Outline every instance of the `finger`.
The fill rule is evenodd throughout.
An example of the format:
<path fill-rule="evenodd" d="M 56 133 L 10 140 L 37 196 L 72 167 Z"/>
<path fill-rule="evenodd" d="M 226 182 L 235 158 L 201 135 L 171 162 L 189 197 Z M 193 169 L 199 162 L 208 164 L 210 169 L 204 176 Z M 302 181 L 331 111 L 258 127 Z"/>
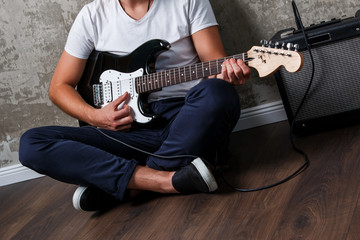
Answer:
<path fill-rule="evenodd" d="M 132 123 L 133 123 L 133 121 L 131 117 L 128 117 L 121 119 L 117 125 L 116 128 L 116 130 L 127 129 L 125 128 L 130 128 Z"/>
<path fill-rule="evenodd" d="M 106 125 L 109 127 L 105 127 L 111 130 L 116 130 L 114 131 L 122 130 L 130 128 L 132 123 L 133 123 L 133 119 L 129 112 L 125 113 L 126 111 L 126 109 L 122 109 L 122 110 L 116 112 L 117 115 L 113 114 L 113 116 L 109 118 L 110 122 Z M 119 114 L 121 115 L 123 116 L 119 116 Z M 125 106 L 127 106 L 126 104 Z M 120 113 L 121 112 L 123 113 Z"/>
<path fill-rule="evenodd" d="M 227 68 L 228 60 L 225 60 L 222 65 L 221 73 L 222 77 L 222 79 L 226 80 L 227 82 L 229 79 L 227 72 Z"/>
<path fill-rule="evenodd" d="M 117 131 L 127 131 L 131 129 L 132 125 L 130 124 L 126 125 L 122 125 L 115 129 Z"/>
<path fill-rule="evenodd" d="M 115 128 L 117 130 L 123 130 L 131 128 L 131 126 L 133 122 L 133 120 L 131 116 L 129 116 L 127 117 L 121 118 L 118 122 L 117 120 L 117 124 Z"/>
<path fill-rule="evenodd" d="M 231 77 L 231 82 L 234 84 L 236 84 L 244 82 L 245 80 L 242 70 L 238 63 L 235 59 L 231 59 L 230 63 L 233 70 L 233 75 Z"/>
<path fill-rule="evenodd" d="M 131 116 L 131 108 L 127 105 L 125 104 L 122 109 L 120 109 L 115 112 L 115 116 L 114 118 L 116 121 L 126 117 Z"/>
<path fill-rule="evenodd" d="M 250 78 L 251 74 L 251 70 L 243 61 L 239 59 L 237 62 L 240 67 L 242 70 L 243 75 L 245 78 L 245 80 L 248 80 Z"/>
<path fill-rule="evenodd" d="M 229 82 L 233 84 L 236 83 L 237 79 L 237 78 L 234 67 L 235 67 L 234 64 L 235 59 L 234 61 L 234 59 L 230 59 L 229 62 L 230 63 L 226 65 L 227 69 L 227 73 L 229 80 Z"/>
<path fill-rule="evenodd" d="M 116 99 L 111 103 L 113 105 L 114 109 L 120 109 L 124 107 L 122 106 L 126 103 L 125 102 L 129 97 L 129 96 L 128 92 L 125 92 L 125 93 Z"/>

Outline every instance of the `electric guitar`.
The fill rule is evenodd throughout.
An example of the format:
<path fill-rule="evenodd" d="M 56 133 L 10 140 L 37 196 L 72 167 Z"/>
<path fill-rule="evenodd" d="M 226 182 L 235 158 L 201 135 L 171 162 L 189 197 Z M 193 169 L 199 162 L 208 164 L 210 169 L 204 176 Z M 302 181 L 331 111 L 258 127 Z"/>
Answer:
<path fill-rule="evenodd" d="M 87 103 L 97 108 L 103 107 L 117 98 L 126 92 L 128 92 L 130 96 L 126 103 L 131 109 L 131 115 L 134 121 L 141 123 L 147 123 L 156 117 L 146 108 L 146 101 L 144 98 L 148 93 L 160 90 L 164 87 L 182 83 L 217 74 L 221 72 L 221 65 L 227 59 L 233 58 L 242 60 L 249 66 L 255 68 L 258 72 L 260 77 L 265 77 L 275 72 L 283 65 L 288 72 L 295 72 L 300 70 L 303 64 L 303 56 L 298 52 L 281 48 L 274 48 L 263 46 L 254 46 L 248 52 L 219 59 L 176 68 L 159 72 L 155 72 L 154 68 L 156 59 L 160 53 L 169 49 L 171 44 L 164 40 L 155 39 L 147 42 L 140 46 L 127 56 L 120 56 L 106 52 L 93 51 L 89 57 L 82 77 L 77 86 L 77 90 Z"/>

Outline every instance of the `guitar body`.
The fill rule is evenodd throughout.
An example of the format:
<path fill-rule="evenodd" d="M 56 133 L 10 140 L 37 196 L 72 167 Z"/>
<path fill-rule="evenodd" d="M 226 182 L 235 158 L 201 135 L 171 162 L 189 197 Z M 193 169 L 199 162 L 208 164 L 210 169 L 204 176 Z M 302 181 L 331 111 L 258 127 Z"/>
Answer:
<path fill-rule="evenodd" d="M 136 122 L 143 123 L 149 122 L 154 116 L 145 109 L 143 102 L 146 94 L 139 96 L 135 90 L 134 78 L 139 76 L 155 72 L 154 68 L 156 59 L 160 53 L 169 49 L 170 45 L 167 41 L 154 39 L 145 43 L 126 56 L 121 56 L 105 52 L 93 51 L 89 57 L 85 68 L 84 73 L 77 86 L 77 91 L 89 105 L 98 108 L 105 106 L 109 101 L 105 101 L 102 103 L 96 104 L 96 96 L 94 93 L 94 86 L 101 84 L 102 85 L 108 81 L 114 82 L 117 81 L 125 82 L 126 87 L 116 95 L 121 95 L 127 91 L 130 93 L 130 101 L 127 103 L 133 111 L 133 117 Z M 113 96 L 110 102 L 116 99 L 117 96 Z M 88 125 L 85 123 L 80 121 L 80 125 Z"/>

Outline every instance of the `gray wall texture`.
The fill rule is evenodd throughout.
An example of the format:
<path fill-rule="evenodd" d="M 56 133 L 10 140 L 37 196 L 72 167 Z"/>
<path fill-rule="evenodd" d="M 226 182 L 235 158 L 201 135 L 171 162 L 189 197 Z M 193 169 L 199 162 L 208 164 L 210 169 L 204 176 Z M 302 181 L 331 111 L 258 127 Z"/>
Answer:
<path fill-rule="evenodd" d="M 20 135 L 30 128 L 46 125 L 68 125 L 77 126 L 77 121 L 67 116 L 49 101 L 47 93 L 49 83 L 63 48 L 68 33 L 72 23 L 81 7 L 91 0 L 69 0 L 65 1 L 55 0 L 0 0 L 0 127 L 0 168 L 7 166 L 18 164 L 18 151 Z M 290 0 L 270 0 L 266 1 L 254 0 L 210 0 L 219 23 L 224 45 L 229 55 L 245 52 L 262 39 L 268 39 L 279 30 L 295 26 Z M 360 7 L 360 2 L 352 0 L 313 0 L 297 0 L 297 4 L 305 26 L 334 18 L 346 17 L 352 17 Z M 253 77 L 245 85 L 237 87 L 243 109 L 280 100 L 274 77 L 261 78 L 257 77 L 256 71 L 253 71 Z"/>

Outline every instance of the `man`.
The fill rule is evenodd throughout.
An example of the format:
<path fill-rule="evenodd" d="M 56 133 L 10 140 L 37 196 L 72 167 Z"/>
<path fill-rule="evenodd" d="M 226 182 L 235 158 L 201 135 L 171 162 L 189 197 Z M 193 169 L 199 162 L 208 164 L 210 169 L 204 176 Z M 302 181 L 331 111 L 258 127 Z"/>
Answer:
<path fill-rule="evenodd" d="M 124 94 L 101 109 L 97 109 L 87 104 L 75 89 L 83 73 L 88 57 L 93 50 L 104 51 L 126 56 L 143 43 L 155 38 L 164 39 L 170 42 L 173 47 L 158 56 L 155 68 L 159 71 L 225 57 L 215 18 L 208 0 L 95 0 L 84 7 L 76 18 L 49 87 L 49 97 L 57 106 L 70 115 L 92 126 L 79 128 L 54 126 L 31 129 L 22 136 L 20 144 L 20 161 L 25 165 L 41 173 L 61 181 L 79 185 L 73 196 L 74 207 L 79 210 L 96 211 L 123 200 L 133 190 L 145 190 L 163 193 L 180 193 L 211 192 L 217 190 L 217 183 L 209 168 L 217 164 L 219 155 L 224 151 L 230 134 L 239 117 L 240 111 L 238 96 L 232 85 L 242 84 L 250 77 L 250 69 L 240 60 L 227 60 L 223 63 L 221 73 L 209 79 L 201 79 L 164 88 L 149 95 L 148 101 L 152 111 L 164 119 L 160 123 L 149 126 L 134 123 L 131 114 L 132 109 L 126 104 L 119 108 L 129 97 L 129 93 Z M 156 154 L 150 156 L 142 151 Z"/>

